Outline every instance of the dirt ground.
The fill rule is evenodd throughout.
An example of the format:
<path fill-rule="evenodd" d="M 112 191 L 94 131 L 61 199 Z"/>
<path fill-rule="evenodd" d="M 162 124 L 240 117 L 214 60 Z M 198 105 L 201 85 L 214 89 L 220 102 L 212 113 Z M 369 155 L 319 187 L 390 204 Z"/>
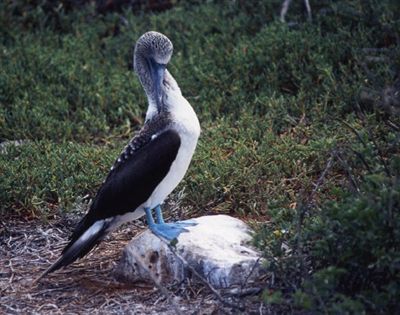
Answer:
<path fill-rule="evenodd" d="M 172 304 L 152 283 L 120 283 L 113 278 L 113 271 L 126 244 L 139 232 L 146 228 L 140 223 L 123 227 L 106 239 L 91 254 L 66 268 L 49 275 L 37 284 L 32 286 L 32 281 L 42 273 L 58 256 L 67 241 L 72 229 L 76 225 L 77 218 L 69 217 L 59 217 L 47 223 L 37 220 L 24 221 L 19 218 L 15 219 L 2 220 L 0 224 L 0 314 L 175 314 L 179 313 L 188 314 L 262 314 L 269 313 L 256 296 L 235 297 L 221 293 L 226 301 L 242 306 L 242 310 L 222 303 L 207 287 L 199 283 L 191 283 L 189 279 L 183 283 L 172 285 L 166 289 L 174 296 Z"/>

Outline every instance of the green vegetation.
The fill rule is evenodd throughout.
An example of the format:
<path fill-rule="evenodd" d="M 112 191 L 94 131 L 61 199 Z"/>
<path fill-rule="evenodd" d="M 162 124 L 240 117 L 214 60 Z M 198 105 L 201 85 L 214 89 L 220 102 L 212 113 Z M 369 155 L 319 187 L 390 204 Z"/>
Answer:
<path fill-rule="evenodd" d="M 383 92 L 400 86 L 399 4 L 394 1 L 320 1 L 313 6 L 314 21 L 307 24 L 299 1 L 290 8 L 288 19 L 297 22 L 293 27 L 276 21 L 281 1 L 249 1 L 209 2 L 185 1 L 164 12 L 157 13 L 127 10 L 119 13 L 98 14 L 92 5 L 75 10 L 45 3 L 32 7 L 22 1 L 3 1 L 0 6 L 0 141 L 25 140 L 26 144 L 14 147 L 10 145 L 0 153 L 0 212 L 3 218 L 13 215 L 36 216 L 46 219 L 56 213 L 73 210 L 75 202 L 88 194 L 93 196 L 117 154 L 142 122 L 147 100 L 132 70 L 132 45 L 144 31 L 155 30 L 165 33 L 174 42 L 175 52 L 169 69 L 200 117 L 203 133 L 189 172 L 180 187 L 186 189 L 184 204 L 195 212 L 228 213 L 259 222 L 255 242 L 264 252 L 274 280 L 268 278 L 263 299 L 279 312 L 346 313 L 399 313 L 400 288 L 400 121 L 398 105 L 384 103 Z M 365 91 L 371 95 L 367 101 L 362 96 Z"/>

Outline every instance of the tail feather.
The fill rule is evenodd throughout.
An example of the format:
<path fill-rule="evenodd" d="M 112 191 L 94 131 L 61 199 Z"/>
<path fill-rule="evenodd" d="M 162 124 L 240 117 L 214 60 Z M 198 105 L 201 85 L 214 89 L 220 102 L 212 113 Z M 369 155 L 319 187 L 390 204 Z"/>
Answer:
<path fill-rule="evenodd" d="M 83 217 L 75 228 L 70 238 L 69 242 L 62 251 L 62 254 L 66 253 L 69 248 L 88 230 L 96 223 L 96 220 L 93 220 L 88 214 Z"/>
<path fill-rule="evenodd" d="M 32 284 L 36 283 L 48 274 L 68 265 L 72 263 L 76 260 L 84 256 L 88 253 L 105 237 L 107 233 L 107 229 L 109 225 L 106 220 L 99 220 L 90 226 L 80 237 L 76 239 L 72 239 L 70 243 L 66 247 L 63 251 L 61 256 L 42 274 L 38 278 L 34 280 Z"/>

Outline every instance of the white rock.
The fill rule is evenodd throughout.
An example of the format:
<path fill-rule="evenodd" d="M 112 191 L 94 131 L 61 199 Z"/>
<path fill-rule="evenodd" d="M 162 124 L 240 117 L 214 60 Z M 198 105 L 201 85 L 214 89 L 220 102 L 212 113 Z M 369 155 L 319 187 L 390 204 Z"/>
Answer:
<path fill-rule="evenodd" d="M 175 246 L 175 252 L 211 284 L 217 288 L 225 288 L 235 285 L 240 285 L 250 282 L 260 274 L 260 259 L 261 254 L 249 245 L 251 238 L 251 231 L 245 223 L 235 218 L 225 215 L 217 215 L 215 216 L 206 216 L 190 220 L 199 223 L 195 226 L 187 228 L 190 232 L 182 233 L 178 238 L 178 242 Z M 131 282 L 140 281 L 152 281 L 149 272 L 151 272 L 153 279 L 157 279 L 160 283 L 169 284 L 175 281 L 181 281 L 187 277 L 195 278 L 182 261 L 171 250 L 165 241 L 161 240 L 147 229 L 146 231 L 133 239 L 125 248 L 120 261 L 115 271 L 116 276 L 119 280 Z"/>

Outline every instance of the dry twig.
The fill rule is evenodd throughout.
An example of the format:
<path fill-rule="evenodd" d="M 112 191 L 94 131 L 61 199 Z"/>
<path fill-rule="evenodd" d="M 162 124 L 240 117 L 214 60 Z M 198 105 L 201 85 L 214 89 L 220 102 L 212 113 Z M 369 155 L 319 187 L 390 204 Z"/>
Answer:
<path fill-rule="evenodd" d="M 131 253 L 136 262 L 137 262 L 146 273 L 152 280 L 158 289 L 165 297 L 174 309 L 177 314 L 182 314 L 182 313 L 177 305 L 174 300 L 175 297 L 163 286 L 161 284 L 158 280 L 147 267 L 143 262 L 141 258 L 137 254 L 132 251 Z"/>

